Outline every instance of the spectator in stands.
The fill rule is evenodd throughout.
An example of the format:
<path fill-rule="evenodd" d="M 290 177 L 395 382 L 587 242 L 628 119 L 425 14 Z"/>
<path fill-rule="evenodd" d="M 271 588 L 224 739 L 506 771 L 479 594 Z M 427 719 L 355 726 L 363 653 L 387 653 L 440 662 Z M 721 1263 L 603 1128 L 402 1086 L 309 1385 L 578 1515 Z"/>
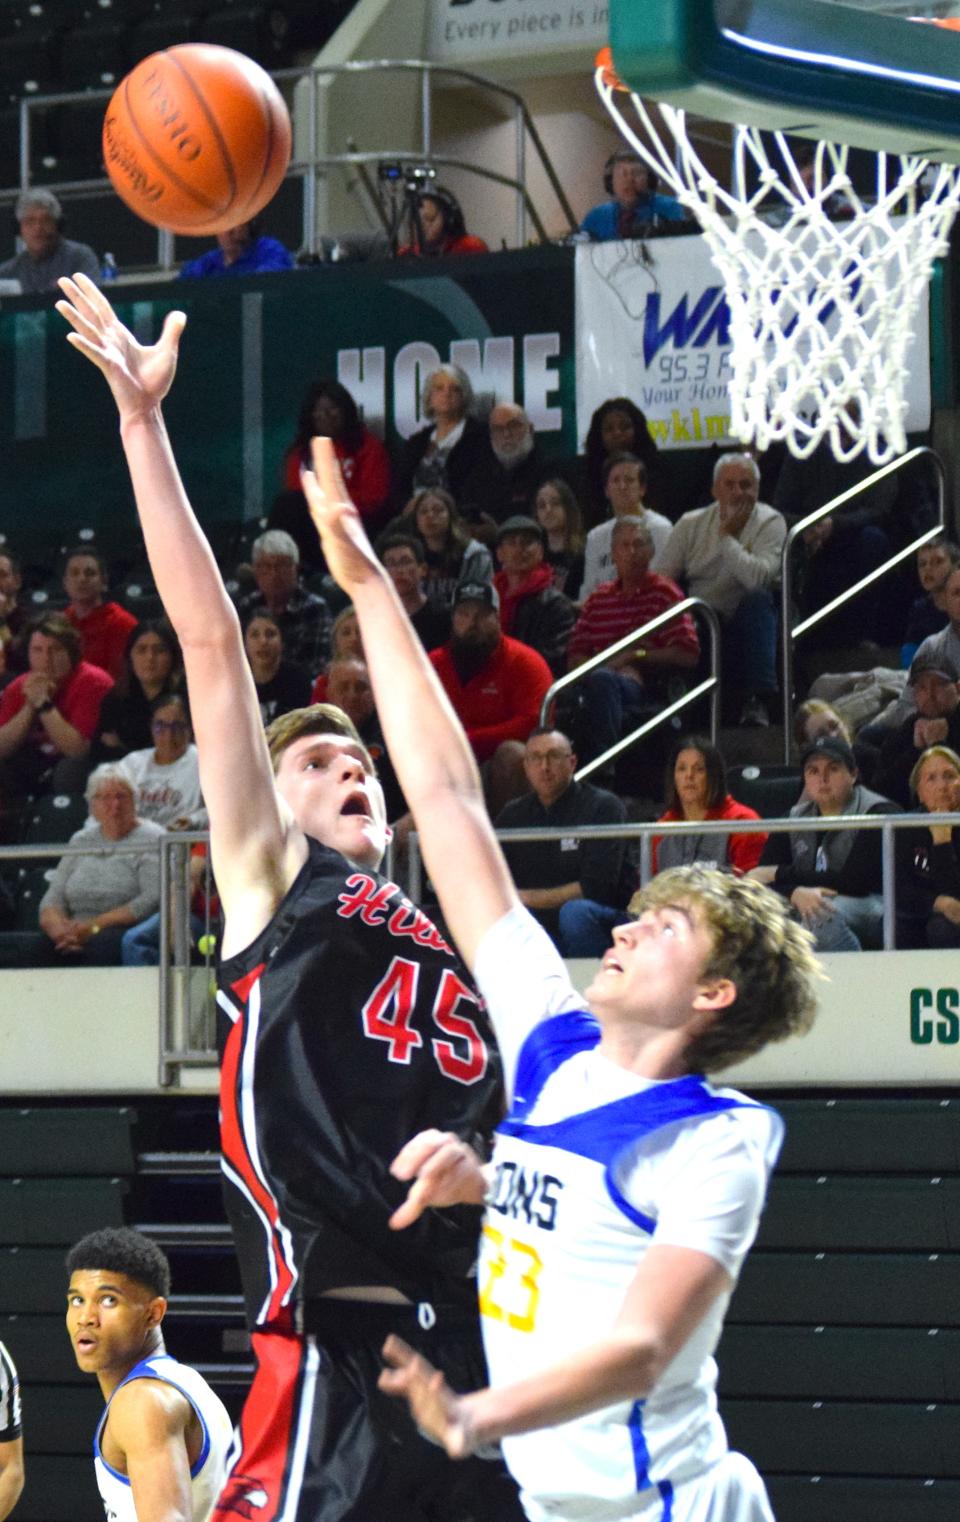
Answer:
<path fill-rule="evenodd" d="M 357 657 L 333 659 L 327 674 L 326 701 L 343 710 L 352 721 L 376 768 L 377 775 L 383 789 L 388 821 L 393 825 L 407 814 L 407 807 L 387 751 L 375 704 L 372 685 L 365 662 Z"/>
<path fill-rule="evenodd" d="M 911 666 L 908 679 L 914 711 L 883 739 L 874 776 L 874 785 L 879 792 L 908 809 L 911 802 L 911 779 L 919 758 L 930 746 L 941 745 L 960 752 L 960 671 L 948 657 L 929 653 L 916 655 Z"/>
<path fill-rule="evenodd" d="M 257 590 L 241 598 L 238 605 L 241 618 L 244 622 L 256 612 L 267 611 L 274 617 L 282 631 L 285 651 L 291 661 L 303 667 L 314 677 L 323 667 L 330 651 L 331 623 L 330 609 L 322 597 L 305 589 L 299 579 L 299 550 L 291 536 L 281 530 L 268 530 L 256 539 L 252 547 L 252 567 Z"/>
<path fill-rule="evenodd" d="M 655 502 L 661 464 L 657 446 L 650 433 L 645 414 L 627 397 L 615 397 L 604 401 L 593 413 L 585 441 L 585 454 L 590 506 L 594 522 L 601 520 L 608 510 L 605 488 L 605 468 L 611 456 L 626 453 L 638 457 L 645 467 L 648 490 Z"/>
<path fill-rule="evenodd" d="M 534 515 L 547 537 L 546 563 L 552 570 L 555 587 L 574 601 L 578 600 L 583 576 L 585 540 L 580 506 L 570 486 L 562 479 L 554 477 L 543 482 L 534 497 Z"/>
<path fill-rule="evenodd" d="M 0 642 L 4 650 L 6 672 L 13 674 L 24 669 L 26 655 L 23 635 L 29 615 L 20 600 L 20 593 L 22 589 L 22 568 L 19 558 L 8 550 L 0 550 Z"/>
<path fill-rule="evenodd" d="M 798 565 L 796 589 L 800 609 L 807 614 L 817 610 L 880 565 L 890 555 L 889 522 L 897 491 L 896 478 L 888 477 L 803 531 L 803 556 Z M 786 454 L 774 494 L 774 505 L 790 525 L 861 482 L 876 469 L 864 453 L 846 461 L 836 458 L 830 439 L 826 438 L 803 460 Z M 880 636 L 883 593 L 875 584 L 804 636 L 804 645 L 872 641 Z M 841 429 L 844 440 L 852 442 L 847 429 Z M 851 402 L 846 405 L 852 414 L 858 404 Z"/>
<path fill-rule="evenodd" d="M 623 146 L 611 155 L 604 166 L 603 185 L 610 199 L 594 207 L 583 219 L 580 230 L 593 241 L 610 241 L 618 239 L 646 238 L 656 233 L 676 231 L 676 224 L 687 222 L 687 214 L 677 199 L 659 193 L 657 177 L 635 150 Z"/>
<path fill-rule="evenodd" d="M 251 275 L 294 268 L 294 258 L 282 243 L 261 233 L 261 221 L 259 217 L 216 234 L 217 247 L 186 263 L 179 272 L 180 279 Z"/>
<path fill-rule="evenodd" d="M 339 660 L 357 659 L 365 664 L 365 658 L 358 618 L 352 606 L 348 606 L 340 611 L 333 622 L 331 632 L 331 653 L 330 664 Z M 314 704 L 327 701 L 327 670 L 323 670 L 316 679 L 311 692 L 310 702 Z"/>
<path fill-rule="evenodd" d="M 284 457 L 283 487 L 299 496 L 301 505 L 298 520 L 317 545 L 319 536 L 311 522 L 300 488 L 300 470 L 310 464 L 310 439 L 321 434 L 332 439 L 342 475 L 352 500 L 361 514 L 368 534 L 375 533 L 382 521 L 390 496 L 391 485 L 389 456 L 381 439 L 364 424 L 355 401 L 348 389 L 336 380 L 326 378 L 315 381 L 309 388 L 301 406 L 295 439 Z M 270 526 L 291 529 L 290 523 L 271 522 Z M 300 536 L 294 535 L 303 552 Z"/>
<path fill-rule="evenodd" d="M 68 552 L 64 562 L 63 586 L 69 601 L 64 614 L 80 635 L 84 660 L 103 669 L 116 681 L 123 671 L 128 640 L 137 623 L 135 616 L 114 601 L 107 601 L 108 576 L 106 562 L 98 552 L 88 547 L 80 546 Z"/>
<path fill-rule="evenodd" d="M 130 751 L 144 748 L 152 743 L 151 704 L 162 692 L 176 690 L 182 682 L 182 656 L 178 642 L 169 624 L 162 619 L 138 623 L 128 637 L 123 665 L 115 685 L 107 694 L 101 706 L 94 752 L 96 761 L 119 759 Z"/>
<path fill-rule="evenodd" d="M 376 543 L 376 552 L 394 584 L 401 602 L 426 651 L 437 648 L 450 637 L 451 617 L 448 605 L 434 596 L 429 598 L 424 589 L 428 573 L 428 568 L 423 544 L 416 535 L 399 532 L 389 532 Z"/>
<path fill-rule="evenodd" d="M 457 198 L 445 187 L 433 184 L 416 195 L 416 224 L 413 229 L 411 242 L 398 249 L 398 256 L 439 257 L 489 252 L 488 245 L 481 239 L 467 233 L 464 214 Z"/>
<path fill-rule="evenodd" d="M 778 618 L 774 591 L 780 579 L 781 555 L 787 529 L 782 514 L 758 500 L 760 472 L 751 455 L 729 452 L 718 457 L 713 474 L 714 502 L 680 516 L 656 562 L 659 573 L 685 585 L 688 594 L 700 597 L 716 611 L 722 622 L 723 691 L 730 694 L 740 725 L 770 725 L 766 703 L 777 690 L 776 657 Z"/>
<path fill-rule="evenodd" d="M 898 949 L 960 948 L 960 821 L 957 826 L 932 825 L 896 831 L 896 942 Z M 955 813 L 960 807 L 960 755 L 952 748 L 938 743 L 925 750 L 912 769 L 910 786 L 921 813 Z"/>
<path fill-rule="evenodd" d="M 500 568 L 493 580 L 499 597 L 502 632 L 539 651 L 556 677 L 566 671 L 567 645 L 577 613 L 572 602 L 554 587 L 552 570 L 545 564 L 546 534 L 536 521 L 522 514 L 504 520 L 497 533 L 496 548 Z"/>
<path fill-rule="evenodd" d="M 489 433 L 473 414 L 475 394 L 466 373 L 456 365 L 444 364 L 428 373 L 424 381 L 421 399 L 421 413 L 429 422 L 406 441 L 398 459 L 395 480 L 395 499 L 402 507 L 415 490 L 439 487 L 446 489 L 458 500 L 470 475 L 487 461 L 490 451 Z"/>
<path fill-rule="evenodd" d="M 459 498 L 464 513 L 474 522 L 485 517 L 497 525 L 520 513 L 526 513 L 533 494 L 546 472 L 547 466 L 536 439 L 533 426 L 523 408 L 515 403 L 500 403 L 491 410 L 488 420 L 490 451 L 475 467 L 464 483 Z"/>
<path fill-rule="evenodd" d="M 793 722 L 793 738 L 797 753 L 802 754 L 806 747 L 822 736 L 836 736 L 844 740 L 853 750 L 860 780 L 872 787 L 879 753 L 877 746 L 853 734 L 852 728 L 843 715 L 831 704 L 821 699 L 811 698 L 800 704 L 795 711 Z"/>
<path fill-rule="evenodd" d="M 27 627 L 28 668 L 0 693 L 0 757 L 3 795 L 19 797 L 45 790 L 52 784 L 59 791 L 80 791 L 88 773 L 87 755 L 98 727 L 101 703 L 114 684 L 108 673 L 82 659 L 79 635 L 69 621 L 59 614 L 46 614 L 32 620 Z"/>
<path fill-rule="evenodd" d="M 263 725 L 267 725 L 275 718 L 294 709 L 306 706 L 310 701 L 311 681 L 308 672 L 301 666 L 284 658 L 283 632 L 277 619 L 270 613 L 263 611 L 251 615 L 244 627 L 244 646 L 256 688 Z"/>
<path fill-rule="evenodd" d="M 666 809 L 658 822 L 725 820 L 759 820 L 757 811 L 738 802 L 728 791 L 725 764 L 720 750 L 708 740 L 697 736 L 686 736 L 677 741 L 667 765 L 665 783 Z M 673 834 L 655 837 L 652 842 L 652 869 L 654 873 L 695 862 L 729 870 L 742 876 L 758 866 L 768 837 L 764 832 L 722 834 Z"/>
<path fill-rule="evenodd" d="M 604 522 L 591 529 L 586 537 L 584 574 L 581 589 L 581 597 L 587 597 L 601 584 L 613 577 L 612 538 L 614 526 L 618 519 L 627 516 L 637 518 L 646 523 L 650 532 L 655 562 L 663 552 L 673 527 L 668 518 L 645 507 L 646 485 L 646 470 L 641 460 L 631 453 L 609 455 L 604 467 L 604 488 L 611 516 Z"/>
<path fill-rule="evenodd" d="M 20 192 L 14 210 L 23 249 L 12 258 L 0 264 L 0 279 L 17 279 L 24 294 L 59 293 L 58 279 L 80 271 L 99 284 L 100 262 L 95 252 L 87 245 L 63 237 L 64 216 L 59 200 L 51 191 L 36 187 Z"/>
<path fill-rule="evenodd" d="M 495 588 L 487 582 L 463 582 L 456 590 L 453 607 L 451 639 L 429 657 L 462 724 L 482 770 L 491 814 L 495 817 L 506 802 L 521 791 L 523 744 L 539 720 L 540 707 L 552 680 L 550 668 L 537 652 L 501 632 L 498 599 Z"/>
<path fill-rule="evenodd" d="M 750 874 L 782 894 L 815 938 L 817 951 L 879 949 L 882 937 L 882 855 L 880 831 L 849 829 L 822 832 L 771 833 L 758 868 Z M 807 818 L 897 813 L 897 806 L 861 784 L 852 748 L 839 737 L 823 736 L 806 747 L 801 759 L 804 790 L 790 817 Z"/>
<path fill-rule="evenodd" d="M 945 587 L 951 573 L 960 563 L 960 547 L 948 540 L 945 535 L 940 535 L 921 547 L 917 553 L 917 573 L 923 594 L 912 603 L 901 651 L 901 665 L 908 668 L 920 644 L 930 635 L 941 632 L 949 620 L 945 604 Z"/>
<path fill-rule="evenodd" d="M 921 657 L 947 661 L 952 668 L 960 670 L 960 566 L 949 574 L 942 593 L 944 608 L 949 621 L 938 633 L 930 635 L 919 644 L 914 660 Z M 905 706 L 912 711 L 913 701 L 912 688 L 908 685 L 904 694 Z"/>
<path fill-rule="evenodd" d="M 548 726 L 536 726 L 526 741 L 524 769 L 530 792 L 506 805 L 495 820 L 498 829 L 562 828 L 569 832 L 560 839 L 502 844 L 520 899 L 554 939 L 565 956 L 593 955 L 580 949 L 585 928 L 592 928 L 595 910 L 625 918 L 625 906 L 637 880 L 636 855 L 626 839 L 585 841 L 573 833 L 575 826 L 621 825 L 627 817 L 623 802 L 612 793 L 575 778 L 577 760 L 568 736 Z M 601 952 L 611 944 L 607 930 Z"/>
<path fill-rule="evenodd" d="M 582 689 L 590 759 L 608 749 L 621 737 L 626 719 L 657 707 L 665 696 L 669 696 L 683 672 L 695 668 L 699 657 L 699 641 L 689 612 L 653 632 L 645 640 L 582 678 Z M 647 520 L 624 516 L 614 524 L 612 548 L 616 580 L 601 584 L 586 600 L 567 646 L 571 670 L 684 599 L 676 584 L 650 570 L 654 542 Z"/>
<path fill-rule="evenodd" d="M 159 695 L 151 705 L 152 746 L 129 753 L 116 764 L 120 775 L 127 778 L 134 791 L 137 813 L 140 818 L 152 821 L 167 829 L 200 829 L 206 827 L 206 814 L 201 793 L 197 750 L 194 742 L 185 692 L 167 692 Z"/>
<path fill-rule="evenodd" d="M 492 557 L 486 546 L 470 536 L 468 528 L 458 514 L 455 502 L 450 493 L 440 487 L 419 491 L 406 508 L 403 517 L 410 520 L 424 547 L 427 568 L 424 590 L 429 597 L 449 607 L 459 581 L 491 581 L 493 573 Z"/>
<path fill-rule="evenodd" d="M 91 847 L 90 854 L 63 856 L 39 905 L 39 924 L 48 941 L 47 960 L 76 960 L 91 965 L 114 965 L 120 963 L 123 932 L 156 912 L 159 905 L 159 854 L 157 845 L 164 832 L 158 824 L 138 818 L 132 785 L 116 763 L 106 763 L 93 770 L 86 789 L 93 822 L 74 834 L 70 843 Z M 143 848 L 135 854 L 125 849 L 135 845 Z"/>

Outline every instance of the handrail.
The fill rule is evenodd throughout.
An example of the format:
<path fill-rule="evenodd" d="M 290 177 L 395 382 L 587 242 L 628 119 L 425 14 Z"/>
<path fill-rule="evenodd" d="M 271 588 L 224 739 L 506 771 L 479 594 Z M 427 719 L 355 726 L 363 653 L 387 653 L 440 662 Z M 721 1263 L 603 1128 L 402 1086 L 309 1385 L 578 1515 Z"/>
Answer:
<path fill-rule="evenodd" d="M 476 73 L 423 59 L 373 59 L 314 64 L 271 71 L 273 79 L 284 83 L 310 81 L 307 109 L 308 156 L 291 161 L 285 178 L 301 177 L 304 184 L 302 248 L 309 255 L 315 255 L 319 246 L 316 219 L 316 182 L 319 171 L 333 166 L 354 164 L 361 167 L 388 159 L 411 159 L 463 170 L 512 189 L 517 197 L 516 243 L 519 248 L 526 244 L 528 215 L 540 239 L 546 242 L 547 234 L 526 185 L 526 138 L 528 134 L 547 180 L 557 198 L 571 232 L 577 231 L 578 223 L 561 182 L 523 98 L 518 92 Z M 371 72 L 417 72 L 421 75 L 419 145 L 414 149 L 385 148 L 368 152 L 317 154 L 318 94 L 321 82 L 331 75 Z M 440 75 L 488 90 L 511 101 L 515 117 L 515 173 L 509 176 L 486 166 L 434 152 L 432 142 L 433 75 Z M 113 88 L 22 96 L 19 103 L 20 129 L 19 186 L 0 188 L 0 205 L 13 202 L 20 193 L 31 186 L 31 113 L 55 106 L 109 101 Z M 86 193 L 97 197 L 115 194 L 109 179 L 103 177 L 86 180 L 44 181 L 44 188 L 68 197 Z M 166 271 L 173 267 L 173 236 L 159 228 L 156 267 Z"/>
<path fill-rule="evenodd" d="M 632 648 L 657 629 L 695 607 L 700 609 L 711 632 L 711 674 L 692 689 L 670 703 L 650 719 L 595 758 L 577 770 L 575 780 L 581 780 L 603 766 L 630 746 L 706 693 L 711 695 L 710 720 L 710 738 L 715 743 L 719 721 L 720 697 L 720 623 L 715 610 L 701 598 L 693 596 L 685 598 L 555 681 L 547 690 L 541 705 L 539 723 L 546 724 L 557 695 L 615 656 Z"/>
<path fill-rule="evenodd" d="M 892 461 L 801 519 L 788 530 L 781 553 L 781 616 L 782 638 L 783 738 L 784 762 L 790 761 L 794 678 L 794 640 L 805 633 L 940 533 L 945 528 L 945 472 L 940 456 L 927 446 L 918 446 Z M 791 553 L 796 539 L 810 526 L 879 483 L 883 479 L 923 456 L 933 463 L 937 489 L 937 523 L 824 606 L 791 627 Z"/>

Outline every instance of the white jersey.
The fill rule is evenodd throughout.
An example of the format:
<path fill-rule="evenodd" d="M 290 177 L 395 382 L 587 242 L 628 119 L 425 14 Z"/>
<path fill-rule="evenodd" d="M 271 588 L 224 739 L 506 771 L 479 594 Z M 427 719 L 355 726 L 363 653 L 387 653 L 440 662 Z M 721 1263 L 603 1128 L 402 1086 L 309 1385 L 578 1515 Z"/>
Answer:
<path fill-rule="evenodd" d="M 192 1522 L 206 1522 L 222 1488 L 226 1473 L 226 1454 L 232 1438 L 232 1422 L 220 1399 L 197 1371 L 165 1354 L 160 1354 L 143 1360 L 134 1367 L 113 1393 L 99 1422 L 94 1440 L 95 1471 L 98 1488 L 104 1504 L 107 1522 L 138 1522 L 129 1478 L 110 1467 L 101 1453 L 101 1437 L 109 1416 L 110 1406 L 118 1391 L 133 1380 L 143 1378 L 159 1380 L 174 1386 L 186 1397 L 197 1414 L 203 1433 L 202 1449 L 191 1469 Z"/>
<path fill-rule="evenodd" d="M 776 1115 L 732 1090 L 714 1089 L 698 1075 L 661 1083 L 640 1078 L 600 1055 L 598 1023 L 580 1008 L 553 947 L 525 912 L 513 911 L 489 931 L 479 949 L 475 974 L 497 1030 L 513 1100 L 509 1117 L 498 1130 L 480 1261 L 480 1308 L 491 1381 L 496 1386 L 530 1377 L 609 1334 L 643 1255 L 652 1242 L 694 1249 L 713 1256 L 734 1280 L 756 1232 L 770 1170 L 779 1150 L 783 1126 Z M 718 1464 L 728 1449 L 716 1405 L 716 1348 L 729 1295 L 720 1296 L 644 1401 L 623 1401 L 568 1423 L 503 1440 L 504 1452 L 530 1517 L 610 1518 L 669 1514 L 673 1489 Z M 535 1023 L 519 1007 L 539 990 L 540 1020 Z"/>

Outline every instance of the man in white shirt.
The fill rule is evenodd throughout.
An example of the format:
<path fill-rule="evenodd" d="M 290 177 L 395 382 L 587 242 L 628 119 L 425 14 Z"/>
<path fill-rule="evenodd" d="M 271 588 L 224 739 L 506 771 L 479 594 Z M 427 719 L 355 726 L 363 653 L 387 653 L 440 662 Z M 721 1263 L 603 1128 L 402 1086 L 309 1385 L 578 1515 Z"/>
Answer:
<path fill-rule="evenodd" d="M 775 661 L 778 622 L 775 590 L 780 580 L 781 554 L 787 528 L 781 513 L 758 501 L 759 473 L 755 460 L 742 453 L 726 453 L 717 459 L 713 480 L 715 500 L 706 507 L 684 513 L 674 527 L 656 565 L 657 572 L 684 584 L 689 594 L 703 598 L 720 616 L 723 626 L 722 651 L 725 689 L 733 695 L 741 724 L 769 725 L 764 698 L 778 689 Z"/>
<path fill-rule="evenodd" d="M 473 756 L 343 489 L 328 442 L 320 440 L 306 490 L 328 563 L 358 612 L 381 718 L 419 830 L 426 865 L 454 937 L 476 977 L 496 1030 L 513 1106 L 498 1132 L 481 1252 L 480 1303 L 492 1387 L 461 1396 L 399 1338 L 388 1338 L 382 1388 L 408 1399 L 420 1428 L 458 1458 L 501 1440 L 531 1522 L 570 1522 L 590 1516 L 625 1522 L 643 1515 L 651 1522 L 772 1522 L 763 1484 L 749 1460 L 729 1452 L 716 1408 L 714 1351 L 737 1273 L 754 1235 L 783 1129 L 777 1116 L 732 1090 L 715 1089 L 701 1077 L 808 1027 L 814 1008 L 811 939 L 758 884 L 694 866 L 662 874 L 639 896 L 639 919 L 619 928 L 583 1003 L 573 992 L 562 960 L 519 901 L 484 808 Z M 453 1136 L 425 1131 L 409 1144 L 392 1165 L 395 1175 L 415 1182 L 391 1224 L 403 1228 L 427 1207 L 484 1198 L 485 1180 L 471 1150 Z"/>

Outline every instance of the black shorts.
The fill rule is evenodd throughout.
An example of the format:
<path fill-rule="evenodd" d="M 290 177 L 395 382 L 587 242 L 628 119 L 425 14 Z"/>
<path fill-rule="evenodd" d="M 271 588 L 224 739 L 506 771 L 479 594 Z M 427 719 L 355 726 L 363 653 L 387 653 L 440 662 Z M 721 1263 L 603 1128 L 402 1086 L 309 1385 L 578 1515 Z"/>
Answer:
<path fill-rule="evenodd" d="M 442 1370 L 451 1386 L 461 1394 L 486 1385 L 487 1376 L 475 1312 L 414 1307 L 371 1305 L 336 1300 L 312 1303 L 308 1324 L 314 1329 L 303 1336 L 266 1331 L 252 1336 L 258 1366 L 240 1420 L 229 1475 L 210 1522 L 236 1522 L 237 1517 L 262 1522 L 416 1522 L 525 1522 L 516 1486 L 500 1459 L 453 1460 L 418 1432 L 405 1401 L 385 1395 L 376 1386 L 384 1363 L 380 1351 L 389 1332 L 396 1332 Z M 428 1329 L 421 1324 L 433 1311 L 437 1322 Z"/>

